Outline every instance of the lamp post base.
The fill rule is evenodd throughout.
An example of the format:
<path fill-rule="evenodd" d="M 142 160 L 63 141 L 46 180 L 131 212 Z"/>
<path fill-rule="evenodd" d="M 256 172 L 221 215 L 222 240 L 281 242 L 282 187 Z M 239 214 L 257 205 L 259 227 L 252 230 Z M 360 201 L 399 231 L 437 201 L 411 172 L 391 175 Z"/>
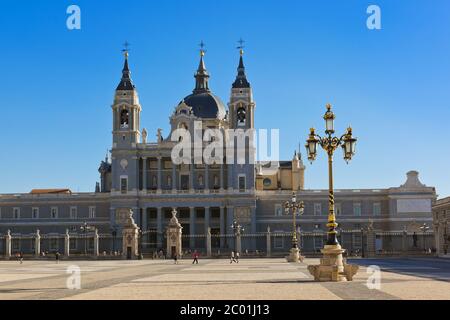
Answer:
<path fill-rule="evenodd" d="M 345 250 L 341 248 L 339 244 L 335 245 L 325 245 L 324 249 L 321 250 L 323 256 L 320 260 L 320 265 L 309 265 L 308 270 L 310 274 L 314 276 L 314 281 L 331 281 L 335 282 L 342 281 L 352 281 L 354 276 L 358 270 L 358 265 L 353 265 L 347 264 L 344 260 L 342 254 Z"/>
<path fill-rule="evenodd" d="M 287 262 L 293 262 L 297 263 L 299 262 L 303 262 L 304 257 L 302 256 L 301 256 L 299 248 L 295 247 L 296 248 L 291 248 L 290 253 L 286 258 Z"/>

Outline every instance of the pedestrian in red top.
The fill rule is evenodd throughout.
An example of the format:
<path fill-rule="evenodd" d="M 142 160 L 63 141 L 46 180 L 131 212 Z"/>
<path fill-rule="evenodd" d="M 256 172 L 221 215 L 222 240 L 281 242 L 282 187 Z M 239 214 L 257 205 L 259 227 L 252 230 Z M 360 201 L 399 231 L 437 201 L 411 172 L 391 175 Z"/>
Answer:
<path fill-rule="evenodd" d="M 198 264 L 198 260 L 199 254 L 197 251 L 198 250 L 195 250 L 192 256 L 193 257 L 193 261 L 192 264 L 196 263 L 197 264 Z"/>

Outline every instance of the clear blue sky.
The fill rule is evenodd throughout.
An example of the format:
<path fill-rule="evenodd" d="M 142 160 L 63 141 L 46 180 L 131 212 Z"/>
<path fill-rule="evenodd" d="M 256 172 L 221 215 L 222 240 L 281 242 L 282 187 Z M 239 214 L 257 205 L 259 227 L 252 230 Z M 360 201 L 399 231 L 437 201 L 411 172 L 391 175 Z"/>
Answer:
<path fill-rule="evenodd" d="M 2 131 L 0 146 L 0 193 L 28 192 L 33 188 L 68 187 L 75 191 L 92 191 L 98 178 L 98 166 L 111 144 L 111 106 L 114 90 L 120 78 L 123 58 L 120 51 L 125 40 L 131 42 L 130 64 L 143 108 L 142 123 L 153 140 L 158 126 L 168 133 L 168 118 L 176 104 L 193 89 L 193 74 L 198 64 L 198 44 L 202 39 L 207 45 L 206 65 L 211 75 L 210 88 L 227 103 L 238 60 L 236 41 L 241 37 L 246 40 L 245 62 L 257 105 L 255 120 L 258 128 L 281 128 L 281 158 L 289 159 L 300 141 L 303 147 L 310 125 L 322 129 L 324 106 L 328 101 L 335 106 L 337 132 L 342 133 L 350 123 L 359 142 L 355 159 L 347 166 L 338 152 L 335 163 L 335 188 L 381 188 L 403 184 L 407 170 L 418 170 L 423 183 L 436 187 L 440 196 L 450 195 L 450 130 L 450 2 L 446 0 L 374 1 L 241 1 L 136 1 L 49 1 L 1 1 L 0 24 L 2 48 L 0 52 Z M 306 188 L 327 188 L 326 156 L 322 152 L 315 163 L 306 167 Z M 372 31 L 366 28 L 366 8 L 371 4 L 380 5 L 382 13 L 382 30 Z M 71 4 L 79 5 L 82 12 L 82 30 L 69 31 L 66 27 L 66 9 Z"/>

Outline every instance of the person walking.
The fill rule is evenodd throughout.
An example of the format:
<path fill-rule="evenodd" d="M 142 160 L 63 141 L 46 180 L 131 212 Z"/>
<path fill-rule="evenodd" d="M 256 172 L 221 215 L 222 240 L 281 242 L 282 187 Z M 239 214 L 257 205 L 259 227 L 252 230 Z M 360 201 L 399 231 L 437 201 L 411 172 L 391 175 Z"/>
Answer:
<path fill-rule="evenodd" d="M 174 264 L 178 264 L 178 255 L 176 252 L 173 254 Z"/>
<path fill-rule="evenodd" d="M 23 262 L 23 254 L 24 253 L 20 252 L 18 257 L 20 262 L 21 265 Z"/>
<path fill-rule="evenodd" d="M 236 252 L 236 256 L 235 261 L 237 263 L 239 263 L 239 252 Z"/>
<path fill-rule="evenodd" d="M 198 264 L 198 260 L 199 254 L 197 251 L 198 250 L 195 250 L 192 256 L 193 257 L 193 261 L 192 264 L 196 263 L 197 264 Z"/>
<path fill-rule="evenodd" d="M 55 255 L 56 262 L 58 265 L 60 257 L 60 256 L 59 252 L 56 252 Z"/>
<path fill-rule="evenodd" d="M 234 251 L 231 251 L 230 264 L 232 264 L 232 262 L 236 262 L 235 257 Z"/>

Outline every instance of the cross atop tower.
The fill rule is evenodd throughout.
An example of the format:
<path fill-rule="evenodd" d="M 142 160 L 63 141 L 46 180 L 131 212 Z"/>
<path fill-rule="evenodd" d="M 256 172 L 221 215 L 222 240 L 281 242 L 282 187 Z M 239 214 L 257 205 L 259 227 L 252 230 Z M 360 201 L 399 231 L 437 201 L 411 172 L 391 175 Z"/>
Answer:
<path fill-rule="evenodd" d="M 204 48 L 205 48 L 205 44 L 202 39 L 199 45 L 200 47 L 200 55 L 203 56 L 204 56 L 204 55 L 206 51 Z"/>
<path fill-rule="evenodd" d="M 125 41 L 124 45 L 123 43 L 124 49 L 122 49 L 122 51 L 127 59 L 128 57 L 129 48 L 130 44 L 127 42 L 129 41 Z"/>
<path fill-rule="evenodd" d="M 240 45 L 236 48 L 240 50 L 240 54 L 243 55 L 244 51 L 243 50 L 244 46 L 245 48 L 244 44 L 245 42 L 241 37 L 238 42 L 239 44 Z"/>

